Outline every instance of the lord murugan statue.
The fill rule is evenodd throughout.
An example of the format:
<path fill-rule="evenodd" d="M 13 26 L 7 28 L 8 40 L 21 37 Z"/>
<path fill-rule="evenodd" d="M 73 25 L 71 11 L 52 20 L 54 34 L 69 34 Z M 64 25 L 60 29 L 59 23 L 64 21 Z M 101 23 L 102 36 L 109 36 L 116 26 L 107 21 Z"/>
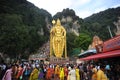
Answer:
<path fill-rule="evenodd" d="M 65 28 L 61 25 L 61 23 L 59 19 L 58 18 L 56 23 L 54 19 L 53 22 L 52 20 L 53 26 L 50 32 L 50 58 L 54 53 L 55 57 L 60 58 L 62 58 L 63 54 L 65 54 L 65 58 L 67 58 L 66 44 L 66 32 Z"/>

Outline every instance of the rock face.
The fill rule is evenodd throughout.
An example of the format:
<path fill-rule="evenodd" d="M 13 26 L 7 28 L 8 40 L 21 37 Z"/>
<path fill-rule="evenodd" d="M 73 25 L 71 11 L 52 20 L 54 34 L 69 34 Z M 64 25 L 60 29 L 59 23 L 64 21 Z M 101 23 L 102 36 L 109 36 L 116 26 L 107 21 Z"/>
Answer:
<path fill-rule="evenodd" d="M 76 34 L 77 35 L 79 35 L 80 24 L 80 20 L 83 20 L 81 19 L 75 14 L 74 10 L 68 8 L 66 9 L 65 9 L 61 12 L 60 12 L 53 16 L 55 17 L 52 18 L 56 19 L 59 18 L 62 24 L 65 28 L 67 32 L 72 32 Z"/>
<path fill-rule="evenodd" d="M 78 37 L 79 35 L 79 31 L 80 25 L 78 21 L 79 20 L 73 20 L 73 18 L 69 16 L 65 17 L 67 18 L 63 17 L 62 17 L 61 21 L 63 24 L 63 26 L 65 26 L 67 32 L 74 32 Z"/>
<path fill-rule="evenodd" d="M 50 51 L 50 46 L 49 41 L 47 42 L 41 47 L 39 49 L 36 54 L 33 54 L 29 56 L 29 60 L 44 60 L 44 61 L 49 58 L 50 53 L 49 55 Z"/>
<path fill-rule="evenodd" d="M 118 21 L 116 22 L 114 22 L 114 24 L 116 27 L 116 33 L 115 31 L 116 35 L 120 35 L 120 17 L 118 17 Z"/>

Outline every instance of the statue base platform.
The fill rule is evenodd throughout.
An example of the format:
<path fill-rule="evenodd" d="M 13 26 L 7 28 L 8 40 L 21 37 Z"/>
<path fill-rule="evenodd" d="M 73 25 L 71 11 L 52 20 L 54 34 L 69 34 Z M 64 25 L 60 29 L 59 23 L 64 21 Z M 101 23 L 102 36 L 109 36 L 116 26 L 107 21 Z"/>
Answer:
<path fill-rule="evenodd" d="M 69 62 L 69 58 L 62 58 L 64 57 L 60 58 L 58 58 L 53 56 L 51 57 L 50 58 L 50 64 L 68 64 Z"/>

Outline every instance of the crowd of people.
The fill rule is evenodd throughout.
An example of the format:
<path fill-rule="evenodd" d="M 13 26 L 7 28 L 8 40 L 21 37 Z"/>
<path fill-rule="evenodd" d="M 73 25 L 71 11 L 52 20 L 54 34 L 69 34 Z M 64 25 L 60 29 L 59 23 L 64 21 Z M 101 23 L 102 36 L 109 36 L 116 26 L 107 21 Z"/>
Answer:
<path fill-rule="evenodd" d="M 35 62 L 31 63 L 27 62 L 23 63 L 18 63 L 18 62 L 16 63 L 9 64 L 1 63 L 0 64 L 0 80 L 120 80 L 120 64 L 113 64 L 113 65 L 106 63 L 91 63 L 91 62 L 76 64 L 42 64 L 38 62 L 37 63 Z"/>

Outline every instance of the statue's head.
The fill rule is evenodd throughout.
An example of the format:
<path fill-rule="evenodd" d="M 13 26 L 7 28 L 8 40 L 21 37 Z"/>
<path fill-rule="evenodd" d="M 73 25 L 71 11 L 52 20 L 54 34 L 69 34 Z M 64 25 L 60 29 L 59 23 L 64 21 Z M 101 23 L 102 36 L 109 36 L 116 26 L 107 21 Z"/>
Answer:
<path fill-rule="evenodd" d="M 61 23 L 59 19 L 57 19 L 57 21 L 56 25 L 59 26 L 61 25 Z"/>

